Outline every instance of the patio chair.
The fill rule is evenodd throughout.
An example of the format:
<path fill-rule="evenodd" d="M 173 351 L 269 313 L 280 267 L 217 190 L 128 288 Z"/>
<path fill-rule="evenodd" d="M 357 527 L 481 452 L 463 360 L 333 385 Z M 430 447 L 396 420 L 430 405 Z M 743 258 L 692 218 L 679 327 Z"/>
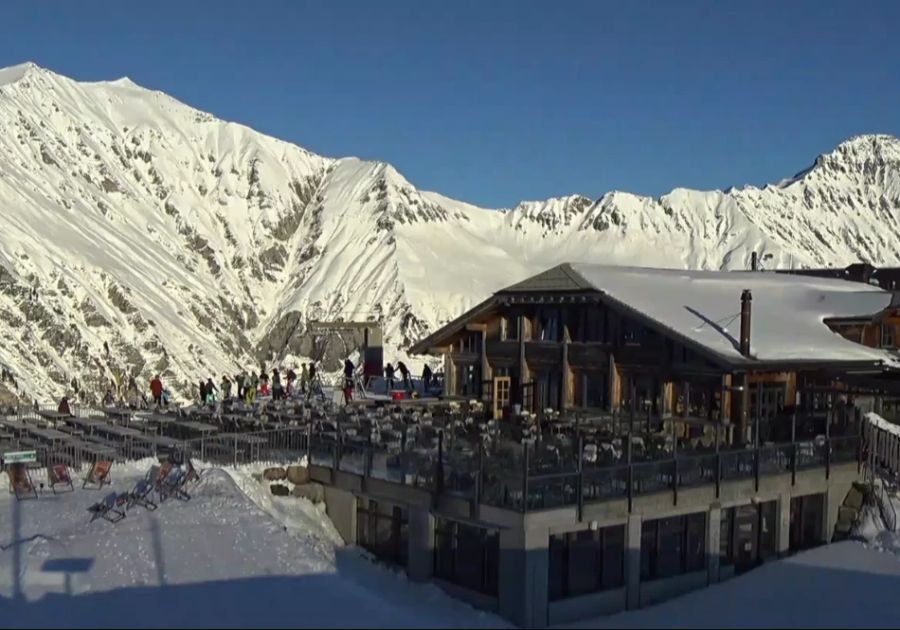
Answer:
<path fill-rule="evenodd" d="M 48 484 L 55 495 L 57 491 L 57 486 L 63 486 L 63 490 L 67 486 L 69 491 L 73 491 L 74 487 L 69 469 L 66 464 L 58 464 L 47 467 L 48 480 Z"/>
<path fill-rule="evenodd" d="M 157 504 L 150 498 L 154 488 L 152 483 L 146 477 L 137 481 L 132 490 L 124 495 L 125 499 L 125 510 L 128 511 L 136 505 L 143 507 L 149 511 L 153 511 L 157 508 Z"/>
<path fill-rule="evenodd" d="M 101 460 L 94 463 L 89 470 L 83 482 L 82 489 L 86 488 L 90 485 L 95 486 L 99 489 L 111 482 L 110 473 L 113 462 L 106 460 Z"/>
<path fill-rule="evenodd" d="M 126 514 L 122 508 L 127 501 L 114 491 L 103 499 L 90 506 L 87 510 L 92 514 L 91 523 L 98 518 L 102 518 L 112 523 L 116 523 L 125 518 Z"/>
<path fill-rule="evenodd" d="M 15 496 L 17 500 L 36 498 L 38 495 L 28 469 L 24 464 L 12 464 L 7 467 L 7 475 L 9 479 L 10 486 L 10 490 Z"/>
<path fill-rule="evenodd" d="M 159 490 L 160 499 L 161 503 L 172 496 L 179 500 L 186 501 L 190 500 L 190 496 L 184 489 L 188 476 L 187 472 L 182 468 L 174 466 L 163 481 Z"/>

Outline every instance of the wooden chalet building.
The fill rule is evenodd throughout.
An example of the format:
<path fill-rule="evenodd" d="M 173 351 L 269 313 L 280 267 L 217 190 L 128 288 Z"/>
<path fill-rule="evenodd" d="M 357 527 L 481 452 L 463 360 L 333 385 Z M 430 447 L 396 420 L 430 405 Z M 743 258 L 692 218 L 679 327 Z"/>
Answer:
<path fill-rule="evenodd" d="M 822 277 L 764 272 L 711 272 L 634 268 L 584 264 L 562 264 L 502 290 L 414 345 L 411 352 L 444 356 L 446 394 L 485 400 L 498 418 L 516 411 L 573 410 L 654 419 L 673 417 L 737 428 L 729 432 L 732 442 L 750 441 L 753 421 L 765 422 L 782 414 L 830 407 L 838 398 L 824 395 L 848 379 L 880 379 L 897 365 L 896 340 L 900 339 L 900 301 L 895 294 L 872 285 Z M 780 423 L 768 431 L 789 431 Z"/>

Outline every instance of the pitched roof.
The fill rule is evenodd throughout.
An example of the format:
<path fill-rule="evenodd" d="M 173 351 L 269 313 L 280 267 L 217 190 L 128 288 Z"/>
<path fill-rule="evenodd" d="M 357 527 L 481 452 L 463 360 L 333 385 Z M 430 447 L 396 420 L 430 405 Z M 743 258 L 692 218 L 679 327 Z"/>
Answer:
<path fill-rule="evenodd" d="M 572 264 L 571 269 L 601 294 L 625 305 L 684 337 L 730 360 L 743 360 L 739 351 L 740 297 L 743 290 L 750 289 L 753 298 L 751 320 L 751 356 L 758 361 L 882 361 L 892 359 L 886 352 L 854 343 L 831 331 L 823 321 L 830 318 L 873 316 L 891 305 L 893 294 L 874 286 L 830 278 L 762 272 L 746 273 L 620 267 L 591 264 Z"/>

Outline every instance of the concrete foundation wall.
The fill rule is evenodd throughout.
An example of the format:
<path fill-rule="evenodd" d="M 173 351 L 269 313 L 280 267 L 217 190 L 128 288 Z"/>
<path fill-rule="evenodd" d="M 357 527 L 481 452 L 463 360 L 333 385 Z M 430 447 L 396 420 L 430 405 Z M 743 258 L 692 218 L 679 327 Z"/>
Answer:
<path fill-rule="evenodd" d="M 667 600 L 677 596 L 706 586 L 708 577 L 707 571 L 699 571 L 678 576 L 641 583 L 639 602 L 642 607 Z"/>
<path fill-rule="evenodd" d="M 357 542 L 357 497 L 352 493 L 335 487 L 325 486 L 325 495 L 326 513 L 346 544 L 354 546 Z"/>
<path fill-rule="evenodd" d="M 625 610 L 627 595 L 625 587 L 618 589 L 585 595 L 557 601 L 550 603 L 548 609 L 548 621 L 549 625 L 563 624 L 594 617 L 612 614 Z"/>
<path fill-rule="evenodd" d="M 436 578 L 432 581 L 448 594 L 455 598 L 467 603 L 475 608 L 489 612 L 498 613 L 498 598 L 489 596 Z"/>

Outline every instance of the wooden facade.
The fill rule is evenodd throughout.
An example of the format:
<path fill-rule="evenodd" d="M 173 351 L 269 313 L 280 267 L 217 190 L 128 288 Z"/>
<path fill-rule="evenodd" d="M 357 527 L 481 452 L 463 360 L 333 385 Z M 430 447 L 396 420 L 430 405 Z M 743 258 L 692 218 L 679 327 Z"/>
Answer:
<path fill-rule="evenodd" d="M 872 369 L 872 365 L 858 366 L 798 360 L 794 365 L 725 357 L 669 329 L 627 306 L 608 299 L 592 287 L 536 288 L 525 284 L 505 290 L 414 346 L 413 352 L 444 355 L 447 395 L 484 400 L 500 417 L 517 410 L 539 413 L 550 410 L 622 415 L 657 422 L 673 417 L 736 427 L 740 435 L 749 436 L 754 418 L 770 419 L 813 403 L 799 395 L 805 384 L 834 385 L 851 369 Z M 828 324 L 849 339 L 856 329 L 863 343 L 873 340 L 874 331 L 885 325 L 900 334 L 900 308 L 877 321 L 835 321 Z M 493 393 L 499 385 L 504 392 L 499 405 Z"/>

